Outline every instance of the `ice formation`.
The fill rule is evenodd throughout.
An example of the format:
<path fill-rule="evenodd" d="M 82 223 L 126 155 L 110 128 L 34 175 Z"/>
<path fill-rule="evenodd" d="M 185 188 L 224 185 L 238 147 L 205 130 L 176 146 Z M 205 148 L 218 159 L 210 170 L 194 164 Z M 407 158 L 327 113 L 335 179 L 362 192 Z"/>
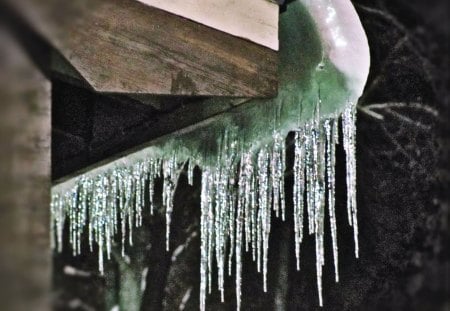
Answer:
<path fill-rule="evenodd" d="M 333 8 L 328 0 L 293 2 L 280 19 L 280 77 L 279 96 L 274 99 L 256 99 L 231 109 L 228 113 L 183 131 L 164 137 L 145 146 L 141 150 L 75 177 L 57 184 L 52 188 L 51 217 L 53 247 L 61 252 L 65 220 L 69 225 L 69 239 L 75 256 L 81 252 L 82 233 L 87 233 L 91 250 L 96 242 L 99 248 L 98 257 L 99 270 L 103 273 L 104 253 L 109 260 L 113 243 L 120 234 L 123 256 L 127 244 L 132 245 L 132 229 L 141 225 L 146 200 L 151 215 L 154 211 L 155 179 L 163 178 L 162 203 L 165 209 L 167 247 L 169 251 L 170 227 L 173 210 L 173 199 L 180 173 L 187 168 L 188 182 L 193 185 L 195 165 L 201 169 L 201 212 L 200 309 L 205 311 L 206 295 L 212 291 L 212 278 L 217 278 L 218 289 L 224 299 L 224 279 L 234 271 L 237 309 L 241 307 L 242 252 L 250 252 L 263 278 L 263 288 L 267 291 L 267 280 L 269 245 L 272 217 L 294 217 L 296 265 L 300 268 L 300 246 L 305 234 L 314 235 L 319 304 L 322 305 L 322 268 L 324 264 L 325 214 L 329 216 L 336 281 L 338 281 L 338 259 L 337 226 L 335 214 L 335 180 L 336 146 L 339 141 L 339 120 L 342 120 L 342 139 L 346 157 L 346 170 L 348 221 L 354 230 L 355 253 L 358 257 L 358 231 L 356 201 L 356 102 L 362 91 L 361 83 L 367 76 L 367 68 L 361 68 L 360 77 L 338 57 L 343 48 L 342 42 L 351 38 L 345 36 L 345 27 L 356 27 L 359 31 L 355 40 L 363 41 L 364 34 L 354 11 L 348 12 L 349 1 L 339 0 Z M 293 188 L 289 189 L 285 186 L 286 160 L 286 138 L 289 132 L 294 132 Z M 339 32 L 338 38 L 324 35 L 321 26 L 331 22 Z M 285 196 L 288 191 L 293 192 L 293 215 L 286 215 Z M 368 51 L 363 51 L 354 62 L 361 65 L 367 63 Z M 344 6 L 346 19 L 344 25 L 336 22 Z M 322 24 L 314 21 L 322 12 L 329 12 Z M 350 33 L 355 37 L 355 28 Z"/>

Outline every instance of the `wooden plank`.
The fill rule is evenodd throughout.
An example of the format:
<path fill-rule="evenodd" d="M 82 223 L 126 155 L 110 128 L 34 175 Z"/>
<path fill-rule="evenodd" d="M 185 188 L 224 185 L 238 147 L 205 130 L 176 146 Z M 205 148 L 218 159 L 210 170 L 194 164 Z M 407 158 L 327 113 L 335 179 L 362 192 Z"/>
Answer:
<path fill-rule="evenodd" d="M 51 257 L 49 237 L 50 171 L 50 84 L 24 55 L 15 42 L 4 30 L 0 28 L 0 86 L 0 97 L 2 101 L 0 108 L 0 214 L 0 282 L 4 282 L 0 292 L 1 310 L 27 311 L 29 310 L 44 311 L 50 310 L 51 270 Z"/>
<path fill-rule="evenodd" d="M 77 91 L 78 88 L 65 83 L 55 83 L 53 95 L 53 115 L 55 119 L 53 126 L 55 137 L 53 155 L 52 178 L 55 180 L 71 174 L 87 166 L 129 150 L 167 134 L 175 134 L 179 130 L 215 116 L 220 119 L 222 114 L 238 105 L 245 104 L 249 99 L 234 99 L 214 97 L 208 98 L 178 97 L 172 100 L 166 97 L 164 103 L 162 96 L 151 97 L 147 95 L 137 99 L 141 103 L 145 101 L 153 108 L 158 102 L 164 107 L 168 102 L 175 106 L 167 111 L 154 111 L 136 103 L 127 96 L 85 94 L 85 90 Z M 80 111 L 70 118 L 71 113 L 65 113 L 65 107 L 69 101 L 71 111 Z M 93 134 L 87 134 L 80 133 L 76 124 L 80 124 Z M 83 109 L 90 106 L 95 107 L 95 114 L 90 115 Z"/>
<path fill-rule="evenodd" d="M 87 0 L 65 1 L 63 6 L 59 0 L 10 0 L 10 4 L 38 30 L 70 63 L 96 91 L 118 93 L 136 93 L 170 95 L 230 96 L 243 97 L 271 97 L 277 94 L 277 53 L 268 48 L 194 22 L 167 12 L 148 6 L 134 0 Z"/>
<path fill-rule="evenodd" d="M 278 38 L 278 25 L 279 9 L 277 4 L 264 0 L 248 0 L 244 1 L 226 0 L 215 1 L 207 0 L 137 0 L 143 3 L 192 20 L 197 22 L 233 35 L 244 38 L 261 45 L 265 46 L 274 50 L 278 50 L 279 45 Z"/>

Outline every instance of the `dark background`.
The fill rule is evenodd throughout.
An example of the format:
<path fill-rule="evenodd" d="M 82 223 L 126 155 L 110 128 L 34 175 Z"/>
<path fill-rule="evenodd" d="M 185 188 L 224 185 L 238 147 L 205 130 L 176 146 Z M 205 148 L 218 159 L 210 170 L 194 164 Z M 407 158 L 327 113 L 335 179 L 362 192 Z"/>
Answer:
<path fill-rule="evenodd" d="M 448 92 L 449 58 L 449 29 L 448 5 L 445 1 L 369 0 L 354 0 L 355 5 L 367 33 L 372 54 L 372 66 L 365 92 L 359 103 L 358 124 L 358 195 L 360 234 L 360 260 L 353 257 L 352 233 L 346 225 L 343 151 L 339 151 L 337 214 L 341 281 L 334 283 L 331 253 L 327 253 L 324 275 L 324 310 L 449 310 L 449 239 L 448 222 L 449 96 Z M 179 310 L 182 299 L 191 293 L 184 310 L 197 310 L 199 303 L 199 178 L 196 170 L 196 186 L 190 187 L 183 176 L 176 194 L 171 250 L 183 245 L 183 251 L 175 258 L 164 250 L 165 227 L 162 213 L 143 221 L 146 225 L 136 232 L 137 246 L 129 250 L 131 264 L 124 263 L 118 258 L 108 264 L 106 277 L 97 276 L 96 255 L 73 258 L 69 250 L 54 257 L 54 299 L 57 310 L 102 310 L 115 305 L 111 302 L 121 299 L 121 286 L 127 274 L 132 279 L 139 279 L 143 269 L 148 268 L 146 288 L 142 296 L 142 310 Z M 167 112 L 137 103 L 126 104 L 82 90 L 59 81 L 53 81 L 52 167 L 54 179 L 151 138 L 156 134 L 148 132 L 148 124 L 187 103 L 177 101 Z M 243 310 L 319 310 L 316 288 L 313 237 L 308 237 L 302 247 L 303 259 L 300 272 L 295 271 L 292 225 L 289 220 L 285 223 L 275 221 L 271 237 L 269 265 L 269 293 L 262 293 L 262 275 L 256 273 L 254 264 L 247 255 L 244 261 L 243 290 Z M 211 310 L 234 310 L 234 279 L 227 280 L 226 303 L 221 304 L 216 290 L 208 297 L 207 308 Z M 63 273 L 68 265 L 85 272 L 75 276 Z M 330 237 L 326 236 L 327 250 L 331 249 Z"/>

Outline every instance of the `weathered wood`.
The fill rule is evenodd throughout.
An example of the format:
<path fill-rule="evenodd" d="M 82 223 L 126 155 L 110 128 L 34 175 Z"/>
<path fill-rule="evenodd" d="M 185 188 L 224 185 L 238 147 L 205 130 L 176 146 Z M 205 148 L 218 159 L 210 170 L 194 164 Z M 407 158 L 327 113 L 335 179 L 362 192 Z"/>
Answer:
<path fill-rule="evenodd" d="M 122 129 L 119 125 L 110 125 L 118 132 L 116 136 L 110 138 L 115 142 L 111 144 L 108 139 L 102 142 L 97 142 L 86 150 L 78 150 L 77 154 L 71 156 L 71 158 L 66 157 L 58 160 L 62 160 L 55 164 L 58 169 L 53 172 L 53 184 L 59 184 L 71 179 L 75 179 L 82 174 L 96 170 L 108 169 L 114 161 L 143 149 L 146 147 L 162 142 L 170 136 L 182 134 L 184 132 L 188 132 L 220 119 L 223 118 L 223 113 L 231 110 L 240 105 L 244 105 L 250 99 L 243 99 L 237 98 L 232 100 L 224 98 L 197 99 L 195 103 L 193 98 L 187 98 L 188 102 L 167 113 L 160 113 L 153 117 L 149 118 L 148 122 L 133 130 Z M 70 91 L 64 92 L 53 97 L 55 106 L 60 105 L 62 100 L 69 100 L 68 95 L 76 97 L 77 92 Z M 131 105 L 129 98 L 124 98 L 125 104 L 130 109 L 140 113 L 136 108 Z M 95 127 L 97 121 L 86 120 L 82 114 L 78 117 L 84 122 L 92 122 L 88 126 Z M 133 131 L 134 133 L 133 137 L 121 134 L 122 130 L 126 132 Z M 117 102 L 118 98 L 116 96 L 105 99 L 111 102 Z M 86 104 L 94 104 L 95 100 L 100 102 L 101 98 L 93 99 Z M 87 157 L 90 165 L 85 162 Z M 68 129 L 63 128 L 62 131 L 68 131 Z M 89 144 L 95 143 L 89 140 Z M 69 99 L 74 102 L 74 98 Z"/>
<path fill-rule="evenodd" d="M 194 22 L 167 12 L 145 5 L 134 0 L 82 0 L 62 2 L 58 0 L 10 0 L 11 5 L 37 29 L 70 63 L 95 90 L 100 92 L 187 95 L 211 95 L 249 97 L 271 97 L 277 94 L 277 53 L 268 48 Z"/>
<path fill-rule="evenodd" d="M 207 0 L 136 0 L 143 3 L 192 20 L 197 22 L 233 35 L 244 38 L 261 45 L 265 46 L 274 50 L 278 50 L 279 45 L 278 40 L 278 15 L 279 9 L 277 4 L 264 0 L 248 0 L 244 1 L 226 0 L 215 1 Z"/>
<path fill-rule="evenodd" d="M 30 310 L 43 311 L 50 310 L 51 258 L 49 238 L 50 170 L 50 84 L 25 56 L 14 41 L 0 28 L 0 107 L 0 276 L 0 298 L 2 310 L 26 311 Z"/>

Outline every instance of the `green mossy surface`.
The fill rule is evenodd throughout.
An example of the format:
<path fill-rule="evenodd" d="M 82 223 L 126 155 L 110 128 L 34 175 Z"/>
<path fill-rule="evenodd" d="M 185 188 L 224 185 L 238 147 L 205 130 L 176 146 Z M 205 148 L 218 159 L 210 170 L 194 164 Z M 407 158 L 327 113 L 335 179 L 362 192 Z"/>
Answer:
<path fill-rule="evenodd" d="M 165 142 L 164 150 L 168 152 L 175 150 L 180 157 L 194 157 L 202 164 L 216 165 L 217 157 L 218 141 L 226 131 L 235 136 L 243 150 L 258 149 L 262 146 L 272 142 L 273 133 L 277 132 L 285 136 L 291 131 L 312 120 L 314 112 L 318 105 L 321 117 L 338 117 L 348 102 L 355 99 L 355 95 L 351 94 L 347 88 L 345 78 L 328 59 L 314 21 L 304 6 L 299 2 L 295 2 L 280 17 L 279 87 L 278 97 L 271 99 L 254 99 L 236 107 L 210 122 L 206 121 L 204 126 L 199 126 L 195 130 L 183 133 L 169 142 Z M 212 99 L 216 100 L 227 101 L 224 99 Z"/>

